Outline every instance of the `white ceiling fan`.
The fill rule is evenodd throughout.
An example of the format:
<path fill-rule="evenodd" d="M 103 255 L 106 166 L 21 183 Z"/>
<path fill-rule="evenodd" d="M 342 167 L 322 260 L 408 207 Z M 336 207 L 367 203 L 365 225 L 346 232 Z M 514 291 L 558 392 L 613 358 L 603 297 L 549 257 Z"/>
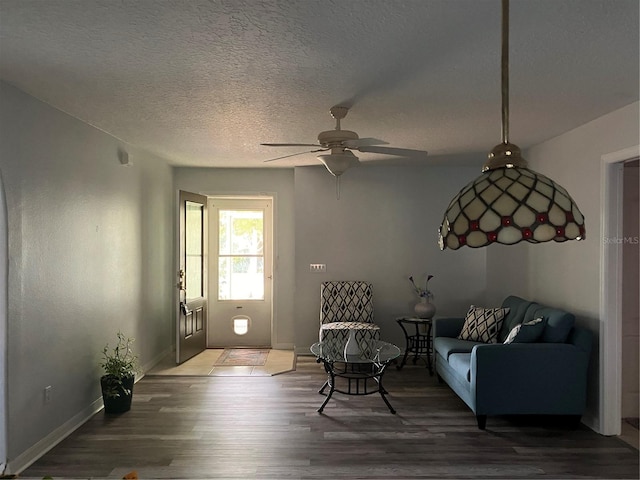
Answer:
<path fill-rule="evenodd" d="M 349 108 L 342 106 L 335 106 L 330 109 L 331 116 L 336 119 L 336 126 L 334 130 L 324 131 L 318 135 L 318 143 L 311 144 L 307 143 L 260 143 L 264 146 L 277 147 L 316 147 L 316 149 L 292 154 L 270 159 L 264 162 L 269 162 L 304 154 L 322 152 L 330 152 L 317 156 L 331 174 L 339 178 L 347 169 L 360 164 L 358 157 L 353 152 L 354 150 L 365 153 L 373 153 L 415 158 L 423 158 L 427 156 L 427 151 L 410 149 L 379 146 L 388 143 L 383 141 L 371 138 L 360 138 L 356 132 L 341 129 L 340 121 L 347 115 Z"/>

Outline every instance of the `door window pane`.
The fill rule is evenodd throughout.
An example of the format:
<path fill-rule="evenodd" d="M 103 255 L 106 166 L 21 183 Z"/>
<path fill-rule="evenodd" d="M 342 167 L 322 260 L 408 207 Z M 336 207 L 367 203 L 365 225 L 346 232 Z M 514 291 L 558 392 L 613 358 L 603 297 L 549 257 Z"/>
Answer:
<path fill-rule="evenodd" d="M 203 247 L 202 242 L 203 234 L 203 205 L 197 203 L 186 201 L 185 208 L 186 213 L 185 226 L 185 267 L 186 295 L 187 299 L 191 299 L 203 297 Z"/>
<path fill-rule="evenodd" d="M 223 300 L 264 300 L 263 215 L 263 210 L 219 210 L 219 269 L 218 282 L 219 288 L 218 299 Z"/>

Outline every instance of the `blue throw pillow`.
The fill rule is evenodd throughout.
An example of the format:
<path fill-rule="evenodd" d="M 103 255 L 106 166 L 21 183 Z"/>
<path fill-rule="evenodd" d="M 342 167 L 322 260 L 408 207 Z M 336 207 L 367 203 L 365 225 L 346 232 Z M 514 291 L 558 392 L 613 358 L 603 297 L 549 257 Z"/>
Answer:
<path fill-rule="evenodd" d="M 503 344 L 518 343 L 531 343 L 535 342 L 539 339 L 543 332 L 545 325 L 544 318 L 540 317 L 533 320 L 518 325 L 513 328 L 505 340 Z"/>
<path fill-rule="evenodd" d="M 559 309 L 548 307 L 542 307 L 535 312 L 534 318 L 541 317 L 545 317 L 545 326 L 540 341 L 547 343 L 565 343 L 575 323 L 575 316 L 565 311 Z"/>

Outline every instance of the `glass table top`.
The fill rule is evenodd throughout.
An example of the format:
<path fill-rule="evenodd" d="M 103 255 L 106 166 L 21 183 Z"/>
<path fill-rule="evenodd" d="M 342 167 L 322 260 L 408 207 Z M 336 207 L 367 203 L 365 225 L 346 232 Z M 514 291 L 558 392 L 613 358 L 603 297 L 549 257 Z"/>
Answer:
<path fill-rule="evenodd" d="M 390 343 L 382 341 L 373 341 L 368 343 L 366 348 L 358 353 L 346 353 L 344 343 L 334 342 L 328 342 L 319 342 L 312 345 L 310 349 L 315 356 L 325 361 L 333 363 L 335 362 L 354 363 L 366 363 L 385 364 L 399 356 L 401 352 L 398 347 Z"/>

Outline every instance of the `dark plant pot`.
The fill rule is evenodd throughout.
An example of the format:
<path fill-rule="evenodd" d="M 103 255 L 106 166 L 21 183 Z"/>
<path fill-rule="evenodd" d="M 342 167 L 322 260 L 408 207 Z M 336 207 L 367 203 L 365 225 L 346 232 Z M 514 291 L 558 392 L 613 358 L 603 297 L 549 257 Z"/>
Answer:
<path fill-rule="evenodd" d="M 100 378 L 101 383 L 104 408 L 105 413 L 122 413 L 130 410 L 132 401 L 134 381 L 134 376 L 126 377 L 122 378 L 121 384 L 114 376 L 109 375 L 105 375 Z M 106 394 L 110 391 L 114 392 L 116 396 Z"/>

